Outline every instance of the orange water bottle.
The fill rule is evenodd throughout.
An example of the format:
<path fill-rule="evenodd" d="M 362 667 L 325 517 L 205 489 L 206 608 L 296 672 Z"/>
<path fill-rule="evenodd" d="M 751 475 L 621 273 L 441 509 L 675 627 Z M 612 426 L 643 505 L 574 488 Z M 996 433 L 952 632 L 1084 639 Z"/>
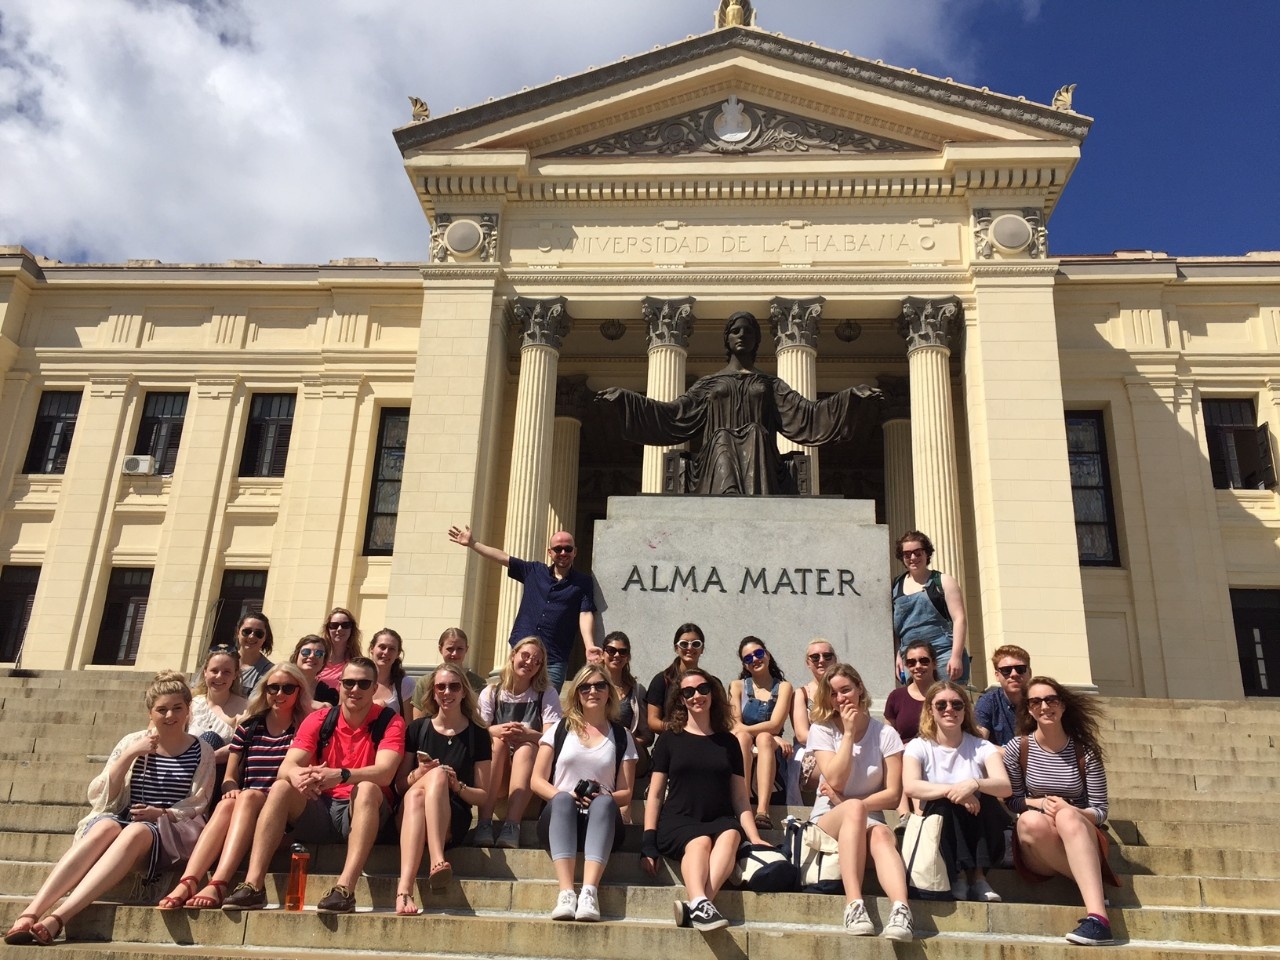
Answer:
<path fill-rule="evenodd" d="M 287 888 L 285 898 L 285 911 L 301 911 L 304 907 L 310 855 L 305 846 L 300 843 L 295 843 L 291 848 L 291 857 Z"/>

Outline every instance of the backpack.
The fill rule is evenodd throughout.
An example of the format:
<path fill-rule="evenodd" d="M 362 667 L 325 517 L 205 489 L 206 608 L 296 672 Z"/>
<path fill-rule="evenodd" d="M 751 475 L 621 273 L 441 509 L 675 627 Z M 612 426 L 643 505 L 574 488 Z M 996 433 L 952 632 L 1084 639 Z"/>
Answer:
<path fill-rule="evenodd" d="M 797 870 L 799 890 L 809 893 L 843 894 L 844 890 L 840 870 L 837 840 L 827 834 L 813 821 L 802 821 L 789 816 L 785 822 L 784 848 Z"/>
<path fill-rule="evenodd" d="M 618 722 L 610 721 L 610 729 L 615 748 L 615 768 L 614 783 L 617 788 L 620 770 L 626 750 L 626 742 L 627 730 Z M 554 783 L 556 765 L 569 731 L 566 723 L 562 719 L 557 725 L 553 738 L 553 752 L 551 768 L 548 780 Z"/>
<path fill-rule="evenodd" d="M 946 602 L 944 591 L 941 582 L 941 573 L 937 571 L 931 571 L 929 579 L 926 583 L 924 591 L 928 596 L 937 611 L 948 623 L 952 622 L 952 618 Z M 891 591 L 891 600 L 896 600 L 904 595 L 903 588 L 905 579 L 908 574 L 905 572 L 893 580 Z"/>
<path fill-rule="evenodd" d="M 767 845 L 759 846 L 744 842 L 738 848 L 737 859 L 729 882 L 753 892 L 795 892 L 798 888 L 799 873 L 788 855 L 783 850 Z"/>
<path fill-rule="evenodd" d="M 324 753 L 335 732 L 340 714 L 341 706 L 330 706 L 320 729 L 314 758 L 317 763 L 324 763 Z M 369 726 L 371 739 L 376 752 L 392 719 L 396 715 L 394 711 L 383 707 L 380 713 Z"/>

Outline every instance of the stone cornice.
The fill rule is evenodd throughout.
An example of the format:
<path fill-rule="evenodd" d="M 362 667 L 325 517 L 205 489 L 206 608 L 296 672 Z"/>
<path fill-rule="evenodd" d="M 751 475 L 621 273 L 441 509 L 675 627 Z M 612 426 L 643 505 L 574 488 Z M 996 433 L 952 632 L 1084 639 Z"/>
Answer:
<path fill-rule="evenodd" d="M 402 154 L 446 138 L 504 121 L 572 99 L 596 95 L 608 87 L 631 84 L 657 72 L 678 67 L 698 59 L 725 52 L 742 51 L 880 89 L 1043 131 L 1051 137 L 1084 140 L 1093 121 L 1088 117 L 867 60 L 754 29 L 732 27 L 697 36 L 607 66 L 434 119 L 405 126 L 393 131 Z"/>
<path fill-rule="evenodd" d="M 1058 263 L 1052 260 L 1019 260 L 1014 261 L 990 262 L 992 261 L 975 262 L 970 265 L 970 273 L 975 280 L 991 278 L 1016 277 L 1022 278 L 1029 277 L 1054 278 L 1058 273 Z"/>
<path fill-rule="evenodd" d="M 971 276 L 963 267 L 951 270 L 931 268 L 920 270 L 826 271 L 773 269 L 757 271 L 725 267 L 723 271 L 651 268 L 624 273 L 616 273 L 554 269 L 506 269 L 504 275 L 505 280 L 520 286 L 547 284 L 558 288 L 576 285 L 671 285 L 677 277 L 681 287 L 715 285 L 772 284 L 784 287 L 800 284 L 808 289 L 853 283 L 869 284 L 894 283 L 909 286 L 913 289 L 932 284 L 968 291 Z"/>

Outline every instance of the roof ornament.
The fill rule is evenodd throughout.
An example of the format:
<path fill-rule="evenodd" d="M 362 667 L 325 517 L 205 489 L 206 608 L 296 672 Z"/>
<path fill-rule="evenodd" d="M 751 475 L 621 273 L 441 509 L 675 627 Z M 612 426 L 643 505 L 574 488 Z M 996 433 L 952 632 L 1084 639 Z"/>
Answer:
<path fill-rule="evenodd" d="M 756 26 L 756 13 L 750 0 L 720 0 L 715 17 L 715 25 L 716 29 L 739 26 Z"/>
<path fill-rule="evenodd" d="M 1074 112 L 1072 105 L 1073 95 L 1077 85 L 1075 84 L 1061 86 L 1053 96 L 1051 105 L 1054 109 L 1062 111 Z"/>
<path fill-rule="evenodd" d="M 421 122 L 430 119 L 430 112 L 428 104 L 420 98 L 413 96 L 408 96 L 412 109 L 412 122 Z"/>

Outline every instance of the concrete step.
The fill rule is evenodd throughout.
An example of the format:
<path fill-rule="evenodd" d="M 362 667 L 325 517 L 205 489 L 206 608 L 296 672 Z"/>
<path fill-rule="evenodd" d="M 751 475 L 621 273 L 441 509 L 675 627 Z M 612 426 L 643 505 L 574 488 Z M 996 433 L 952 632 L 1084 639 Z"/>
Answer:
<path fill-rule="evenodd" d="M 92 722 L 97 724 L 132 725 L 131 729 L 138 729 L 146 725 L 146 716 L 141 703 L 133 704 L 131 696 L 129 703 L 113 703 L 111 697 L 100 699 L 91 705 L 83 702 L 77 703 L 65 696 L 60 695 L 52 698 L 24 698 L 6 697 L 0 707 L 0 716 L 6 724 L 13 722 L 42 722 L 64 724 L 77 724 Z"/>
<path fill-rule="evenodd" d="M 1244 763 L 1256 763 L 1273 764 L 1280 760 L 1280 754 L 1274 746 L 1236 743 L 1228 741 L 1216 743 L 1192 743 L 1187 741 L 1171 743 L 1150 743 L 1134 741 L 1112 741 L 1105 743 L 1108 770 L 1117 764 L 1122 764 L 1129 758 L 1143 758 L 1176 759 L 1186 761 L 1238 761 Z"/>

